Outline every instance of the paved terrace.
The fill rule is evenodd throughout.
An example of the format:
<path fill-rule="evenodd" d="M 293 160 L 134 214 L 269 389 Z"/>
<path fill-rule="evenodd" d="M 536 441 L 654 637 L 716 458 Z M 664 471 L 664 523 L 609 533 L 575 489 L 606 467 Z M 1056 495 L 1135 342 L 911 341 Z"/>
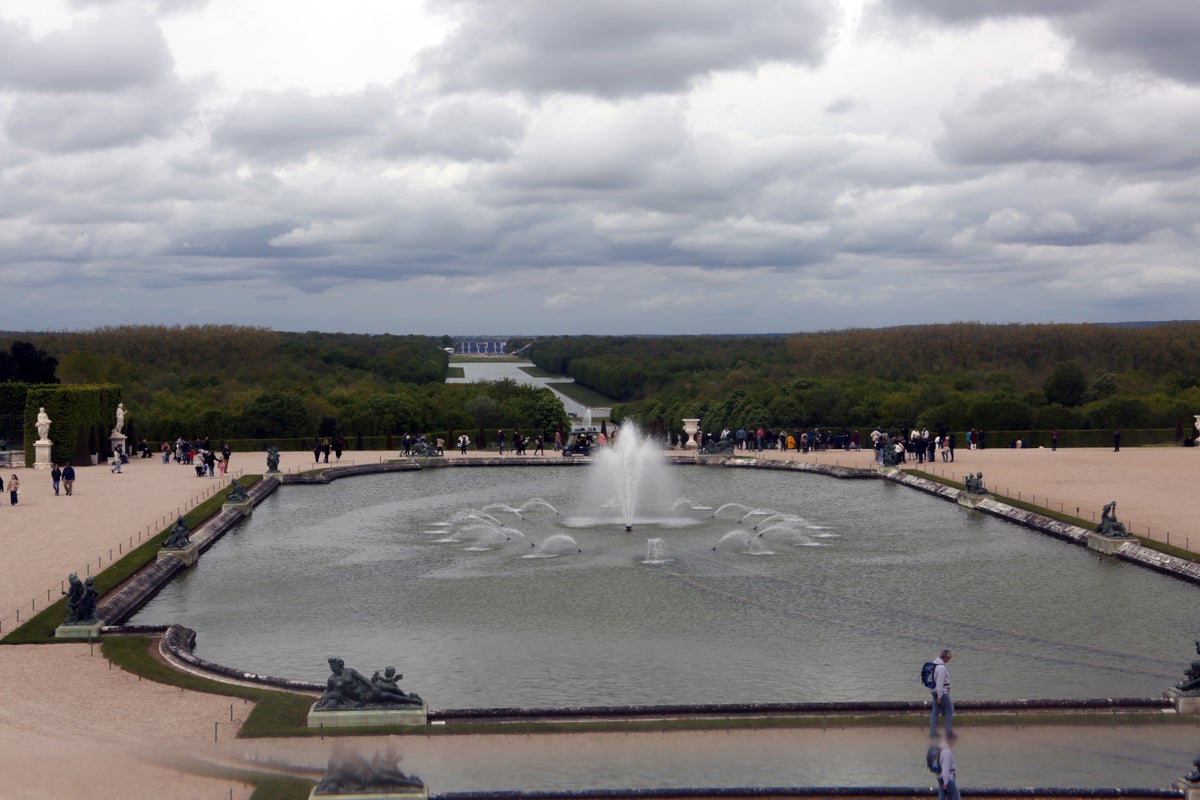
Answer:
<path fill-rule="evenodd" d="M 211 747 L 215 722 L 244 719 L 247 708 L 230 706 L 229 699 L 173 689 L 112 669 L 88 643 L 0 647 L 0 785 L 3 798 L 88 797 L 92 800 L 162 796 L 165 785 L 173 798 L 247 798 L 251 788 L 224 780 L 184 775 L 155 762 L 181 749 Z M 0 625 L 5 633 L 56 597 L 68 573 L 95 574 L 196 503 L 227 487 L 228 479 L 196 478 L 193 468 L 153 459 L 134 459 L 119 476 L 104 466 L 80 468 L 74 496 L 54 496 L 48 472 L 14 467 L 22 486 L 19 506 L 0 508 Z M 1127 448 L 1116 454 L 1107 449 L 957 451 L 955 462 L 930 464 L 930 471 L 959 481 L 966 473 L 982 471 L 986 488 L 1091 519 L 1108 501 L 1117 500 L 1120 519 L 1136 533 L 1200 551 L 1195 483 L 1200 473 L 1200 448 Z M 831 451 L 805 454 L 766 451 L 756 457 L 868 468 L 873 465 L 871 452 Z M 234 454 L 231 475 L 265 470 L 263 453 Z M 294 472 L 313 468 L 310 453 L 282 453 L 281 469 Z M 349 452 L 342 463 L 377 463 L 395 453 Z M 501 458 L 472 451 L 471 457 Z M 544 458 L 562 460 L 552 450 Z"/>

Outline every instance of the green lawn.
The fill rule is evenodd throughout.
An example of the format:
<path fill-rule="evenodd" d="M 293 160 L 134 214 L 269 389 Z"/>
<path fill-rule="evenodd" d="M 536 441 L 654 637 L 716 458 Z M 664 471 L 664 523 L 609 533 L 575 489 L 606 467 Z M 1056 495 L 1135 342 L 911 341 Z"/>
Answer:
<path fill-rule="evenodd" d="M 545 378 L 557 378 L 562 376 L 545 370 L 539 367 L 533 366 L 523 366 L 518 369 L 532 377 Z"/>
<path fill-rule="evenodd" d="M 610 408 L 615 402 L 612 398 L 573 382 L 551 382 L 547 385 L 573 400 L 587 407 L 595 408 L 599 407 Z"/>

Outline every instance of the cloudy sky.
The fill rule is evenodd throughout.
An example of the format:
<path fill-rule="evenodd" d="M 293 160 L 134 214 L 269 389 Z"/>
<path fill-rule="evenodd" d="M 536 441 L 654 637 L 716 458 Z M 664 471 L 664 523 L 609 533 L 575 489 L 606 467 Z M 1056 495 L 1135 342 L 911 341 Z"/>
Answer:
<path fill-rule="evenodd" d="M 779 332 L 969 320 L 1012 322 L 1165 320 L 1200 317 L 1200 11 L 1192 0 L 343 0 L 3 0 L 0 11 L 0 327 L 11 330 L 73 329 L 132 323 L 243 323 L 285 330 L 471 334 Z"/>

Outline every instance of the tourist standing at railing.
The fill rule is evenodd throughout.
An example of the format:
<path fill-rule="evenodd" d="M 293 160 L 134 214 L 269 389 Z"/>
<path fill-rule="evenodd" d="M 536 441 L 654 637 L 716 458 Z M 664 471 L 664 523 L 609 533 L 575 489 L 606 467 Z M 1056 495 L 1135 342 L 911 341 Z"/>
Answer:
<path fill-rule="evenodd" d="M 953 722 L 954 708 L 950 690 L 950 683 L 947 664 L 951 659 L 952 653 L 948 648 L 941 652 L 940 657 L 934 660 L 932 699 L 932 705 L 930 721 L 930 737 L 936 736 L 938 719 L 939 715 L 944 718 L 945 735 L 949 737 L 953 735 Z"/>

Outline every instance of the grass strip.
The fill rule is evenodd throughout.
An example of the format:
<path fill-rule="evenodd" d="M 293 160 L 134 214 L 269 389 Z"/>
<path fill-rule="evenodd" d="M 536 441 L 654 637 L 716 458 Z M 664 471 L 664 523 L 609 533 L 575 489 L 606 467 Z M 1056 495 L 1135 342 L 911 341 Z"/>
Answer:
<path fill-rule="evenodd" d="M 542 378 L 561 378 L 562 376 L 556 373 L 551 372 L 536 366 L 522 366 L 517 368 L 531 377 Z"/>
<path fill-rule="evenodd" d="M 588 408 L 610 408 L 616 403 L 614 399 L 575 382 L 547 382 L 547 386 Z"/>
<path fill-rule="evenodd" d="M 153 561 L 174 524 L 173 522 L 95 576 L 95 586 L 101 598 L 132 576 L 145 565 Z M 66 598 L 62 597 L 0 640 L 0 644 L 33 644 L 56 643 L 73 640 L 55 639 L 54 631 L 67 617 Z M 225 493 L 220 491 L 186 513 L 183 519 L 193 531 L 219 511 L 225 502 Z M 248 490 L 261 479 L 261 475 L 246 475 L 238 480 Z"/>
<path fill-rule="evenodd" d="M 465 379 L 465 371 L 463 367 L 456 367 L 452 366 L 447 368 L 446 378 L 451 379 Z"/>
<path fill-rule="evenodd" d="M 309 696 L 261 688 L 225 683 L 179 671 L 157 659 L 150 652 L 153 640 L 138 636 L 122 637 L 105 637 L 102 641 L 102 653 L 110 661 L 126 671 L 146 679 L 188 690 L 239 698 L 255 704 L 239 732 L 239 738 L 274 736 L 296 736 L 297 730 L 308 731 L 305 725 L 307 713 L 314 700 Z"/>
<path fill-rule="evenodd" d="M 254 782 L 256 787 L 249 800 L 308 800 L 315 783 L 303 779 L 280 776 L 268 776 Z"/>

